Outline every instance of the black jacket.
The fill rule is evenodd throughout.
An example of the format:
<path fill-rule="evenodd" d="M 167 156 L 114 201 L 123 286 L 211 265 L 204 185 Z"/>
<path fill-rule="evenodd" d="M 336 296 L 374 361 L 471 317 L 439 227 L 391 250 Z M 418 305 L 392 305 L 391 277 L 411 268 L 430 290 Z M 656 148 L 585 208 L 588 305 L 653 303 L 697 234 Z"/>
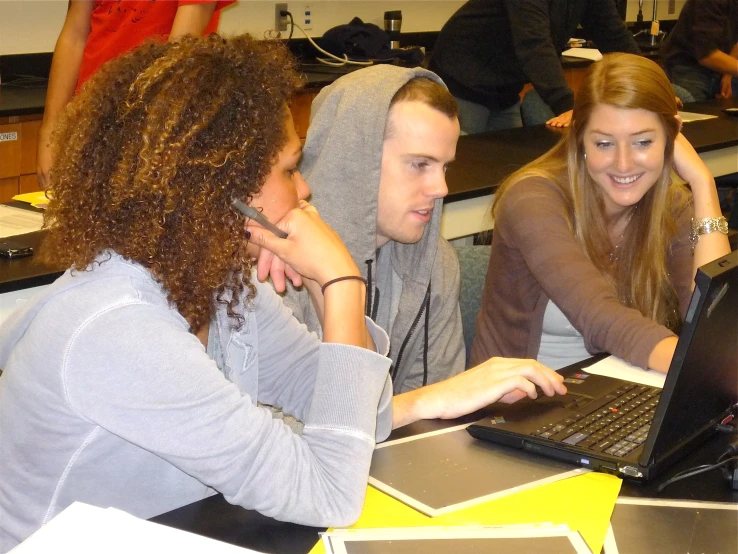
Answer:
<path fill-rule="evenodd" d="M 702 58 L 717 50 L 729 54 L 732 48 L 738 41 L 738 0 L 688 0 L 681 11 L 678 21 L 664 43 L 661 52 L 667 68 L 678 65 L 697 65 Z"/>
<path fill-rule="evenodd" d="M 559 57 L 579 24 L 593 37 L 599 49 L 604 52 L 618 51 L 640 53 L 635 41 L 618 14 L 613 0 L 470 0 L 455 13 L 443 27 L 434 48 L 430 68 L 441 76 L 455 96 L 485 105 L 494 110 L 504 109 L 518 101 L 520 91 L 527 82 L 531 83 L 557 115 L 573 108 L 574 93 L 567 85 Z"/>

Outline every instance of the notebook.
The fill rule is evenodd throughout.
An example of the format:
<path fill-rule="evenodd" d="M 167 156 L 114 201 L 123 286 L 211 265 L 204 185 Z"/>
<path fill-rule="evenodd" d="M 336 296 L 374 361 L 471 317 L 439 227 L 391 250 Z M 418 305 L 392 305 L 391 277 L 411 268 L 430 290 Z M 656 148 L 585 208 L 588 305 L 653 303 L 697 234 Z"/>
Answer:
<path fill-rule="evenodd" d="M 699 268 L 695 279 L 696 284 L 672 362 L 662 389 L 584 372 L 575 366 L 559 371 L 566 379 L 568 395 L 522 400 L 511 405 L 493 404 L 487 410 L 491 415 L 468 427 L 468 432 L 476 438 L 504 444 L 592 469 L 642 481 L 649 481 L 716 431 L 717 425 L 730 418 L 734 407 L 738 402 L 738 250 Z"/>

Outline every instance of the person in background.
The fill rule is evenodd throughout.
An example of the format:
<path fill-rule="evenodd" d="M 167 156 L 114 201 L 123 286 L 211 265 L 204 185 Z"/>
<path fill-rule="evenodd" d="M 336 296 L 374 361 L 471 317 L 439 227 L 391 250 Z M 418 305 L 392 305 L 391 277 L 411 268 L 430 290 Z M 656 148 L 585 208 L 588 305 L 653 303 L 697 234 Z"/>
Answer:
<path fill-rule="evenodd" d="M 499 399 L 510 402 L 526 395 L 536 397 L 536 384 L 548 395 L 565 392 L 560 376 L 534 362 L 466 373 L 449 380 L 442 391 L 432 385 L 398 409 L 392 395 L 388 335 L 364 315 L 366 289 L 361 273 L 338 236 L 306 201 L 310 191 L 297 169 L 302 148 L 286 105 L 298 86 L 293 60 L 283 45 L 242 36 L 226 40 L 214 35 L 165 43 L 151 41 L 103 66 L 66 108 L 53 139 L 57 152 L 50 176 L 54 194 L 47 210 L 50 224 L 40 254 L 46 261 L 70 267 L 62 277 L 12 314 L 0 327 L 0 508 L 0 552 L 5 553 L 74 501 L 118 508 L 145 519 L 220 492 L 230 502 L 284 521 L 324 527 L 350 525 L 361 512 L 373 447 L 395 427 L 422 417 L 457 417 Z M 276 282 L 288 275 L 314 292 L 323 331 L 321 340 L 291 315 L 271 286 L 260 282 L 270 275 Z M 283 240 L 232 209 L 235 198 L 260 211 L 289 235 Z M 296 415 L 305 425 L 300 436 L 256 403 L 262 402 Z M 182 95 L 182 82 L 198 83 Z"/>
<path fill-rule="evenodd" d="M 459 116 L 462 132 L 469 134 L 522 126 L 520 94 L 526 82 L 533 84 L 534 92 L 529 92 L 523 103 L 530 113 L 526 117 L 526 124 L 546 123 L 559 127 L 568 126 L 575 95 L 567 84 L 559 56 L 580 24 L 602 52 L 640 52 L 633 38 L 618 14 L 613 0 L 469 0 L 444 25 L 435 44 L 429 68 L 442 78 L 459 103 Z"/>
<path fill-rule="evenodd" d="M 717 97 L 722 98 L 738 97 L 738 0 L 688 0 L 683 7 L 676 24 L 665 40 L 661 50 L 666 73 L 672 83 L 686 90 L 689 96 L 682 101 L 701 101 Z"/>
<path fill-rule="evenodd" d="M 42 124 L 39 130 L 37 152 L 37 176 L 41 189 L 48 189 L 49 170 L 53 162 L 50 141 L 52 131 L 63 109 L 86 80 L 104 63 L 142 43 L 147 37 L 160 37 L 174 40 L 186 34 L 200 36 L 217 30 L 221 8 L 236 0 L 69 0 L 67 15 L 54 49 Z"/>
<path fill-rule="evenodd" d="M 725 218 L 721 214 L 713 176 L 680 131 L 675 98 L 667 76 L 655 62 L 629 54 L 610 54 L 591 66 L 577 94 L 571 127 L 554 148 L 513 174 L 501 185 L 492 207 L 496 225 L 471 360 L 476 364 L 492 356 L 532 357 L 556 370 L 598 352 L 607 352 L 643 368 L 667 372 L 678 339 L 675 335 L 688 307 L 696 269 L 730 251 Z M 692 189 L 670 181 L 672 168 Z"/>

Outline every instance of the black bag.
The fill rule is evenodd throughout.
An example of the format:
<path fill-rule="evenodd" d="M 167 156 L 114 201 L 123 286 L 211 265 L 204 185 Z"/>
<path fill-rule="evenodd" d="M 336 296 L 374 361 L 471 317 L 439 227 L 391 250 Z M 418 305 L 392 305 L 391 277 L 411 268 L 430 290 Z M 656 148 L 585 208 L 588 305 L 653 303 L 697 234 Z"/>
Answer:
<path fill-rule="evenodd" d="M 349 24 L 336 26 L 325 32 L 320 43 L 328 52 L 340 57 L 345 54 L 350 58 L 378 59 L 391 57 L 390 44 L 390 39 L 388 34 L 376 25 L 364 22 L 356 16 Z"/>
<path fill-rule="evenodd" d="M 421 49 L 390 49 L 390 35 L 376 25 L 369 23 L 364 23 L 360 18 L 354 17 L 349 24 L 334 27 L 325 32 L 320 42 L 322 48 L 335 55 L 341 57 L 345 54 L 352 60 L 388 60 L 396 58 L 409 62 L 420 63 L 423 57 Z"/>

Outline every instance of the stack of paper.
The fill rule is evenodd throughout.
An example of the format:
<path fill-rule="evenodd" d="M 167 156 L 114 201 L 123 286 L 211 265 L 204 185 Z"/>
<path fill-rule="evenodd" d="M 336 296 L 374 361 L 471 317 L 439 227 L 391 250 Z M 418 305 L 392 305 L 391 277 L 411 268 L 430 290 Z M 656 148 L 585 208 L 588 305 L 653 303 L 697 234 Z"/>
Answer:
<path fill-rule="evenodd" d="M 63 511 L 13 550 L 13 554 L 47 554 L 53 552 L 73 552 L 77 554 L 161 554 L 167 552 L 176 552 L 180 554 L 199 554 L 205 552 L 209 554 L 238 554 L 255 553 L 255 551 L 242 548 L 190 533 L 139 519 L 122 511 L 112 508 L 104 509 L 76 502 Z"/>
<path fill-rule="evenodd" d="M 4 205 L 0 205 L 0 238 L 23 234 L 40 230 L 43 224 L 43 214 L 33 211 Z"/>
<path fill-rule="evenodd" d="M 543 524 L 564 525 L 580 533 L 593 552 L 601 552 L 612 511 L 621 486 L 621 480 L 614 476 L 600 473 L 589 472 L 579 476 L 558 481 L 434 518 L 427 516 L 372 487 L 368 487 L 363 511 L 358 521 L 352 526 L 351 530 L 393 527 L 476 526 L 505 526 L 525 524 Z M 311 551 L 311 554 L 321 554 L 326 552 L 324 544 L 320 540 Z"/>

